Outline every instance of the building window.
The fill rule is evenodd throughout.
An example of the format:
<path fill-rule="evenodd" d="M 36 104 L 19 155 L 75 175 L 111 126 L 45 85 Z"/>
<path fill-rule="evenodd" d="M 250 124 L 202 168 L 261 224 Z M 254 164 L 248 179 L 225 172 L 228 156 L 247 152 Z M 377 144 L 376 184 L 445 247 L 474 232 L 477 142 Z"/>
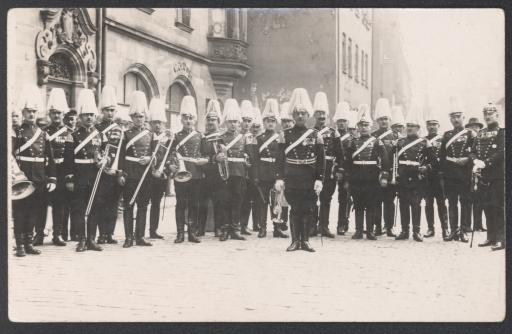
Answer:
<path fill-rule="evenodd" d="M 238 21 L 239 17 L 238 15 L 239 13 L 238 9 L 234 8 L 229 8 L 231 9 L 226 9 L 226 37 L 228 38 L 239 39 L 239 25 Z"/>
<path fill-rule="evenodd" d="M 344 32 L 342 35 L 342 70 L 345 75 L 347 72 L 347 50 L 346 39 L 346 35 Z"/>
<path fill-rule="evenodd" d="M 352 40 L 350 37 L 348 40 L 348 52 L 347 50 L 348 56 L 348 74 L 349 78 L 352 78 Z"/>
<path fill-rule="evenodd" d="M 193 31 L 193 29 L 191 26 L 191 9 L 189 8 L 177 8 L 176 18 L 175 25 L 177 27 L 180 29 L 189 33 Z"/>
<path fill-rule="evenodd" d="M 73 93 L 74 91 L 74 69 L 73 65 L 70 60 L 67 56 L 61 53 L 56 53 L 49 57 L 49 78 L 47 86 L 47 95 L 48 97 L 52 88 L 61 88 L 64 90 L 68 106 L 73 107 L 74 105 Z"/>
<path fill-rule="evenodd" d="M 181 102 L 183 97 L 187 95 L 187 91 L 185 87 L 179 82 L 174 82 L 169 88 L 167 92 L 166 101 L 167 108 L 166 113 L 168 122 L 167 127 L 174 131 L 179 130 L 181 125 L 179 117 Z"/>
<path fill-rule="evenodd" d="M 359 48 L 357 44 L 355 46 L 355 56 L 354 67 L 355 65 L 354 74 L 354 78 L 356 83 L 360 82 L 359 81 Z"/>
<path fill-rule="evenodd" d="M 365 87 L 368 88 L 368 54 L 365 54 L 365 61 L 364 59 L 365 65 Z"/>
<path fill-rule="evenodd" d="M 148 103 L 152 97 L 151 91 L 148 84 L 145 81 L 139 74 L 133 72 L 129 72 L 124 75 L 123 94 L 123 100 L 124 104 L 129 104 L 131 103 L 130 99 L 133 92 L 137 90 L 144 92 L 146 96 Z"/>

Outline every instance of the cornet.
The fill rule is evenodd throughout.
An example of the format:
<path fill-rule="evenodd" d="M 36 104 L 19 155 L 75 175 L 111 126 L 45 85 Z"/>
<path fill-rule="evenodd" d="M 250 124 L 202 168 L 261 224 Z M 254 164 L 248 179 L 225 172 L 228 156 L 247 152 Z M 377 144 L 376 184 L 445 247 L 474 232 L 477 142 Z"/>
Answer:
<path fill-rule="evenodd" d="M 11 155 L 11 191 L 12 197 L 11 195 L 12 200 L 20 200 L 25 198 L 31 195 L 35 190 L 33 182 L 28 179 L 23 171 L 19 167 L 15 158 Z"/>

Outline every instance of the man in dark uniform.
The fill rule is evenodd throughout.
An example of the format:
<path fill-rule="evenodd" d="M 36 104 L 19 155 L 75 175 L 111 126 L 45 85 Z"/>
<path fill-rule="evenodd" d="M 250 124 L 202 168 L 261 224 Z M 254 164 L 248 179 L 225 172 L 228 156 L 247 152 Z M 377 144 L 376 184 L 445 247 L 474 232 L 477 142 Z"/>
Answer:
<path fill-rule="evenodd" d="M 351 145 L 353 138 L 348 129 L 351 110 L 350 111 L 350 106 L 346 101 L 342 101 L 337 105 L 336 112 L 333 118 L 333 120 L 336 124 L 340 139 L 341 149 L 343 153 L 342 169 L 338 175 L 338 214 L 337 235 L 344 235 L 348 229 L 349 221 L 349 216 L 351 204 L 351 198 L 348 181 L 344 172 L 345 158 L 344 152 L 346 152 Z"/>
<path fill-rule="evenodd" d="M 241 210 L 242 202 L 245 197 L 246 187 L 247 170 L 248 164 L 255 160 L 251 154 L 255 152 L 251 145 L 255 146 L 254 139 L 250 133 L 244 134 L 238 132 L 238 127 L 241 121 L 240 109 L 235 99 L 227 99 L 224 108 L 224 113 L 227 130 L 220 136 L 223 144 L 225 145 L 225 152 L 218 152 L 216 155 L 216 161 L 221 162 L 228 161 L 229 176 L 226 187 L 222 189 L 223 193 L 219 195 L 221 197 L 220 201 L 220 205 L 225 214 L 226 218 L 223 223 L 222 232 L 219 241 L 225 241 L 229 238 L 237 240 L 244 240 L 246 239 L 237 232 L 240 230 Z"/>
<path fill-rule="evenodd" d="M 505 129 L 500 127 L 498 122 L 499 116 L 497 108 L 494 104 L 488 104 L 483 110 L 485 120 L 487 127 L 481 130 L 476 137 L 470 157 L 472 161 L 473 168 L 472 172 L 477 175 L 477 191 L 479 194 L 479 198 L 487 219 L 487 240 L 480 244 L 479 247 L 492 246 L 492 250 L 500 250 L 505 249 L 505 199 L 504 195 L 505 191 Z"/>
<path fill-rule="evenodd" d="M 73 197 L 71 205 L 71 220 L 77 222 L 78 228 L 79 242 L 76 249 L 77 253 L 87 250 L 101 251 L 103 249 L 95 243 L 95 238 L 98 221 L 96 210 L 95 201 L 93 203 L 88 217 L 86 221 L 86 213 L 91 194 L 98 171 L 98 165 L 104 161 L 101 155 L 101 150 L 105 140 L 103 135 L 94 127 L 95 118 L 98 111 L 96 105 L 93 91 L 88 89 L 83 89 L 80 93 L 77 104 L 77 108 L 80 116 L 80 125 L 75 132 L 68 135 L 66 139 L 64 155 L 64 166 L 67 191 L 73 192 Z"/>
<path fill-rule="evenodd" d="M 133 246 L 134 236 L 134 206 L 137 204 L 135 231 L 135 243 L 139 246 L 152 246 L 152 244 L 144 239 L 146 224 L 147 207 L 150 199 L 150 178 L 149 171 L 145 174 L 154 152 L 153 141 L 152 142 L 153 135 L 151 131 L 145 128 L 145 120 L 148 110 L 147 102 L 145 94 L 141 91 L 134 91 L 132 97 L 129 112 L 133 122 L 133 127 L 125 132 L 121 150 L 120 169 L 124 172 L 119 181 L 121 185 L 124 185 L 123 194 L 124 213 L 123 214 L 125 237 L 124 248 L 129 248 Z M 139 193 L 135 193 L 140 183 Z"/>
<path fill-rule="evenodd" d="M 351 193 L 354 201 L 355 219 L 355 232 L 351 239 L 363 239 L 363 233 L 364 223 L 366 211 L 366 236 L 368 240 L 377 240 L 374 232 L 375 214 L 381 207 L 378 197 L 381 187 L 388 187 L 389 169 L 389 163 L 388 154 L 383 142 L 370 134 L 371 122 L 370 111 L 368 105 L 361 105 L 359 112 L 359 119 L 357 124 L 360 136 L 353 139 L 351 144 L 346 153 L 346 176 L 349 180 Z"/>
<path fill-rule="evenodd" d="M 98 214 L 99 234 L 97 244 L 117 244 L 117 240 L 113 239 L 113 233 L 116 225 L 119 201 L 121 194 L 122 188 L 119 183 L 119 179 L 123 173 L 119 168 L 119 163 L 121 152 L 121 148 L 123 137 L 123 130 L 118 124 L 114 122 L 114 117 L 116 112 L 117 104 L 114 87 L 110 86 L 104 86 L 102 90 L 100 102 L 100 109 L 102 113 L 102 121 L 96 125 L 96 128 L 107 140 L 106 144 L 110 144 L 107 153 L 109 157 L 109 165 L 104 169 L 105 173 L 101 176 L 98 187 L 96 197 L 96 207 Z"/>
<path fill-rule="evenodd" d="M 73 196 L 73 193 L 69 192 L 66 187 L 65 192 L 69 202 L 69 204 L 66 208 L 67 212 L 65 215 L 69 218 L 63 220 L 62 231 L 62 236 L 63 240 L 68 241 L 68 236 L 70 241 L 78 241 L 78 223 L 72 219 L 70 214 L 71 210 L 71 200 Z M 64 116 L 64 120 L 63 118 L 64 125 L 68 128 L 68 132 L 71 133 L 76 130 L 77 120 L 77 113 L 75 109 L 70 108 L 68 112 Z"/>
<path fill-rule="evenodd" d="M 469 193 L 470 185 L 470 174 L 469 155 L 473 142 L 473 132 L 464 128 L 464 117 L 463 112 L 459 109 L 454 109 L 449 114 L 450 120 L 454 128 L 444 133 L 440 150 L 440 163 L 445 185 L 446 196 L 448 200 L 448 214 L 451 232 L 444 241 L 459 240 L 463 242 L 469 242 L 465 231 L 470 223 L 470 197 Z M 459 226 L 459 199 L 461 212 Z"/>
<path fill-rule="evenodd" d="M 219 193 L 222 193 L 221 189 L 226 186 L 226 182 L 222 178 L 220 172 L 219 167 L 224 168 L 215 159 L 216 152 L 219 148 L 219 145 L 221 132 L 219 128 L 221 118 L 221 111 L 219 102 L 214 99 L 209 101 L 206 112 L 206 130 L 204 134 L 202 147 L 205 147 L 206 153 L 209 158 L 209 162 L 203 166 L 205 177 L 202 181 L 200 196 L 199 217 L 199 227 L 198 236 L 204 236 L 208 212 L 208 201 L 211 200 L 213 205 L 214 232 L 215 237 L 219 237 L 221 233 L 221 225 L 225 218 L 223 216 L 224 212 L 220 209 L 219 202 Z M 228 175 L 224 173 L 224 178 Z"/>
<path fill-rule="evenodd" d="M 46 130 L 49 136 L 49 140 L 52 146 L 57 177 L 57 186 L 51 197 L 53 228 L 53 244 L 57 246 L 65 246 L 66 244 L 62 238 L 64 222 L 69 219 L 70 196 L 65 186 L 64 155 L 65 144 L 67 136 L 71 133 L 70 129 L 63 124 L 63 114 L 67 112 L 68 107 L 64 91 L 60 88 L 53 88 L 50 92 L 47 109 L 49 112 L 51 123 Z M 34 241 L 34 245 L 42 245 L 43 241 L 45 224 L 36 228 L 36 237 Z"/>
<path fill-rule="evenodd" d="M 177 236 L 174 243 L 182 243 L 184 240 L 184 229 L 187 224 L 188 242 L 199 243 L 200 241 L 196 234 L 198 224 L 200 195 L 202 180 L 204 176 L 201 166 L 205 165 L 208 161 L 206 157 L 206 149 L 204 146 L 203 135 L 193 128 L 197 119 L 197 114 L 195 100 L 192 96 L 188 95 L 182 99 L 180 110 L 181 120 L 183 128 L 176 134 L 175 139 L 171 147 L 171 152 L 175 163 L 173 167 L 173 172 L 178 171 L 178 162 L 182 161 L 189 176 L 187 181 L 181 180 L 179 175 L 176 175 L 174 182 L 176 194 L 176 214 Z M 185 215 L 186 211 L 188 216 Z"/>
<path fill-rule="evenodd" d="M 257 223 L 259 230 L 258 237 L 262 238 L 266 237 L 267 231 L 267 215 L 270 202 L 270 191 L 274 186 L 277 174 L 276 165 L 276 160 L 278 149 L 278 142 L 279 134 L 275 131 L 279 117 L 279 106 L 277 100 L 270 98 L 266 102 L 262 117 L 265 130 L 262 134 L 256 137 L 257 142 L 256 149 L 256 160 L 254 165 L 257 175 L 254 181 L 264 197 L 260 196 L 256 197 L 256 204 L 254 212 L 259 214 L 252 216 L 258 219 Z M 289 237 L 281 229 L 281 224 L 280 219 L 274 211 L 274 206 L 270 206 L 270 215 L 273 222 L 273 236 L 284 238 Z"/>
<path fill-rule="evenodd" d="M 289 112 L 289 102 L 285 102 L 280 105 L 280 109 L 281 131 L 292 128 L 294 125 L 294 121 L 292 117 Z M 281 230 L 287 231 L 288 227 L 287 225 L 289 214 L 289 207 L 288 203 L 285 198 L 282 204 L 282 209 L 281 216 L 282 222 L 280 226 Z M 284 193 L 283 196 L 284 198 Z"/>
<path fill-rule="evenodd" d="M 377 209 L 375 213 L 375 235 L 378 236 L 383 234 L 382 229 L 382 213 L 383 211 L 386 234 L 389 237 L 394 237 L 393 229 L 395 205 L 396 187 L 392 185 L 389 185 L 385 187 L 379 188 Z M 390 129 L 391 115 L 391 110 L 389 102 L 386 98 L 378 98 L 375 109 L 375 118 L 379 126 L 378 130 L 372 133 L 372 136 L 384 143 L 386 151 L 388 155 L 388 161 L 391 161 L 390 153 L 393 149 L 399 137 Z M 387 170 L 388 174 L 391 170 Z"/>
<path fill-rule="evenodd" d="M 330 232 L 328 227 L 329 223 L 330 204 L 337 184 L 338 169 L 342 168 L 343 160 L 343 154 L 341 149 L 340 136 L 337 130 L 325 125 L 329 111 L 327 97 L 324 92 L 318 92 L 315 96 L 313 107 L 314 113 L 315 123 L 314 127 L 323 138 L 325 154 L 325 171 L 322 190 L 320 194 L 320 208 L 315 206 L 314 217 L 314 226 L 311 227 L 310 236 L 316 236 L 319 231 L 323 237 L 334 238 L 334 234 Z"/>
<path fill-rule="evenodd" d="M 420 230 L 422 189 L 425 185 L 424 183 L 425 175 L 432 161 L 431 152 L 428 147 L 427 140 L 418 136 L 420 127 L 419 114 L 419 110 L 410 110 L 407 116 L 406 126 L 407 136 L 398 140 L 398 142 L 392 153 L 395 160 L 398 161 L 398 195 L 400 200 L 401 232 L 396 238 L 396 240 L 405 240 L 409 238 L 410 225 L 412 220 L 413 234 L 413 239 L 421 243 L 423 240 Z"/>
<path fill-rule="evenodd" d="M 290 217 L 292 242 L 286 251 L 293 251 L 301 249 L 311 252 L 315 251 L 309 243 L 309 231 L 313 221 L 314 205 L 322 189 L 325 169 L 325 156 L 323 139 L 316 129 L 306 129 L 306 121 L 311 115 L 313 109 L 307 91 L 303 88 L 295 88 L 292 94 L 289 109 L 293 116 L 295 123 L 294 127 L 283 131 L 279 139 L 279 149 L 277 157 L 277 171 L 275 187 L 278 192 L 284 190 L 286 198 L 291 207 Z"/>
<path fill-rule="evenodd" d="M 441 225 L 443 239 L 447 238 L 449 233 L 448 228 L 448 215 L 447 211 L 444 184 L 440 170 L 439 159 L 440 148 L 442 144 L 442 135 L 438 134 L 439 126 L 439 120 L 434 116 L 429 113 L 426 117 L 426 126 L 428 133 L 425 139 L 427 140 L 432 159 L 430 166 L 426 174 L 425 195 L 424 193 L 425 203 L 425 212 L 428 228 L 427 232 L 423 237 L 428 238 L 435 236 L 435 229 L 434 224 L 435 220 L 434 207 L 434 200 L 436 200 L 438 217 L 439 217 Z"/>
<path fill-rule="evenodd" d="M 47 195 L 56 189 L 56 175 L 52 149 L 47 133 L 39 128 L 35 123 L 37 114 L 42 108 L 39 89 L 35 86 L 27 86 L 24 90 L 22 111 L 23 121 L 12 140 L 12 152 L 20 169 L 34 185 L 35 191 L 27 197 L 12 202 L 12 213 L 14 224 L 14 232 L 16 243 L 16 256 L 22 257 L 26 254 L 37 255 L 41 252 L 33 247 L 33 231 L 36 223 L 47 210 Z"/>

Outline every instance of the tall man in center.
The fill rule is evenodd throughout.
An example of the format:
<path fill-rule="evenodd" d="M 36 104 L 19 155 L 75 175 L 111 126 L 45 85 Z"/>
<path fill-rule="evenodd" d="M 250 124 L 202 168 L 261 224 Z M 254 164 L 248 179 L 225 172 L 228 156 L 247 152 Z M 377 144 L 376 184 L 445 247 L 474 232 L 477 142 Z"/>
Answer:
<path fill-rule="evenodd" d="M 283 131 L 279 139 L 279 149 L 277 157 L 277 178 L 275 186 L 277 191 L 285 191 L 285 196 L 291 207 L 290 219 L 292 236 L 292 242 L 286 251 L 293 251 L 301 249 L 311 252 L 315 252 L 309 243 L 309 229 L 313 221 L 314 203 L 322 190 L 325 168 L 325 158 L 323 138 L 316 129 L 306 129 L 306 120 L 311 116 L 312 108 L 308 93 L 304 88 L 296 88 L 292 94 L 290 102 L 290 110 L 293 116 L 295 123 L 294 127 Z"/>

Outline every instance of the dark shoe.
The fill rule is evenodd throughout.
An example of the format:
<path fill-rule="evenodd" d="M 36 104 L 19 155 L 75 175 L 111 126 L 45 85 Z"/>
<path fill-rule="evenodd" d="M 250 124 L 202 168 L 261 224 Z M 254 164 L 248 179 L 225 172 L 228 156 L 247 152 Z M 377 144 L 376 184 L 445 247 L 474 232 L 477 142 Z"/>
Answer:
<path fill-rule="evenodd" d="M 394 239 L 397 240 L 405 240 L 409 239 L 409 233 L 407 232 L 402 232 Z"/>
<path fill-rule="evenodd" d="M 163 239 L 165 238 L 161 235 L 160 235 L 156 232 L 152 232 L 151 234 L 150 232 L 150 237 L 148 238 L 153 239 Z"/>
<path fill-rule="evenodd" d="M 104 250 L 98 244 L 97 246 L 96 242 L 92 239 L 87 242 L 87 250 L 100 251 Z"/>
<path fill-rule="evenodd" d="M 229 236 L 227 232 L 228 231 L 221 231 L 221 233 L 219 239 L 221 241 L 225 241 L 227 240 Z"/>
<path fill-rule="evenodd" d="M 14 254 L 18 257 L 23 257 L 26 255 L 25 251 L 25 247 L 23 242 L 24 240 L 24 236 L 23 234 L 19 234 L 21 235 L 16 236 L 16 249 L 15 247 L 16 253 Z"/>
<path fill-rule="evenodd" d="M 104 235 L 100 235 L 99 237 L 98 235 L 97 244 L 105 244 L 106 242 L 106 236 Z"/>
<path fill-rule="evenodd" d="M 301 244 L 301 249 L 309 252 L 315 252 L 315 251 L 311 246 L 308 241 L 302 241 Z"/>
<path fill-rule="evenodd" d="M 337 235 L 345 235 L 345 230 L 343 226 L 338 225 L 337 230 Z"/>
<path fill-rule="evenodd" d="M 295 251 L 300 249 L 300 242 L 296 240 L 297 241 L 293 241 L 290 246 L 285 250 L 287 251 Z"/>
<path fill-rule="evenodd" d="M 321 235 L 328 238 L 335 238 L 335 235 L 330 232 L 328 228 L 329 227 L 322 227 L 321 230 Z"/>
<path fill-rule="evenodd" d="M 40 233 L 42 234 L 37 233 L 39 234 L 36 234 L 33 240 L 33 245 L 35 246 L 39 246 L 43 245 L 44 239 L 44 234 Z"/>
<path fill-rule="evenodd" d="M 28 254 L 33 255 L 37 255 L 41 254 L 41 251 L 33 247 L 33 243 L 32 234 L 29 234 L 25 235 L 25 240 L 24 244 L 25 248 L 25 253 Z"/>
<path fill-rule="evenodd" d="M 276 227 L 275 226 L 273 233 L 273 237 L 283 238 L 287 238 L 289 237 L 288 234 L 285 233 L 280 229 Z"/>
<path fill-rule="evenodd" d="M 482 243 L 478 244 L 478 247 L 484 247 L 493 246 L 494 244 L 494 243 L 488 240 L 486 240 Z"/>
<path fill-rule="evenodd" d="M 222 232 L 221 231 L 220 229 L 216 228 L 214 232 L 214 237 L 220 237 Z"/>
<path fill-rule="evenodd" d="M 254 225 L 253 224 L 252 229 L 254 232 L 259 232 L 260 231 L 260 227 L 256 225 Z"/>
<path fill-rule="evenodd" d="M 57 246 L 66 246 L 66 242 L 63 241 L 61 236 L 57 236 L 52 239 L 53 244 Z"/>
<path fill-rule="evenodd" d="M 152 246 L 152 244 L 144 239 L 142 236 L 141 238 L 137 238 L 136 243 L 137 246 Z"/>
<path fill-rule="evenodd" d="M 242 236 L 235 231 L 230 232 L 230 235 L 229 235 L 231 239 L 236 240 L 246 240 L 246 238 Z"/>
<path fill-rule="evenodd" d="M 184 232 L 178 232 L 177 235 L 176 240 L 175 238 L 174 243 L 180 243 L 184 242 Z"/>
<path fill-rule="evenodd" d="M 66 243 L 69 239 L 67 234 L 62 234 L 62 238 Z"/>
<path fill-rule="evenodd" d="M 505 243 L 500 241 L 500 242 L 495 243 L 491 248 L 492 251 L 496 251 L 505 249 Z"/>
<path fill-rule="evenodd" d="M 469 242 L 469 239 L 467 237 L 466 232 L 462 231 L 460 231 L 459 235 L 460 241 L 465 243 Z"/>
<path fill-rule="evenodd" d="M 428 229 L 426 234 L 423 236 L 426 238 L 430 238 L 435 236 L 435 232 L 434 229 Z"/>
<path fill-rule="evenodd" d="M 387 230 L 386 228 L 386 236 L 389 237 L 396 237 L 396 233 L 395 235 L 392 228 L 388 228 Z"/>
<path fill-rule="evenodd" d="M 76 251 L 79 252 L 83 252 L 87 250 L 86 245 L 86 241 L 84 240 L 80 240 L 76 248 Z"/>
<path fill-rule="evenodd" d="M 376 225 L 375 232 L 375 236 L 380 236 L 384 234 L 382 228 L 381 224 L 380 226 L 379 224 L 377 227 Z"/>
<path fill-rule="evenodd" d="M 111 236 L 110 234 L 106 236 L 106 240 L 107 244 L 117 244 L 118 242 L 117 240 L 113 239 L 112 234 Z"/>
<path fill-rule="evenodd" d="M 422 242 L 423 240 L 422 236 L 420 232 L 414 232 L 413 235 L 413 239 L 418 242 Z"/>
<path fill-rule="evenodd" d="M 188 234 L 188 241 L 194 243 L 200 243 L 201 241 L 194 233 L 190 232 Z"/>
<path fill-rule="evenodd" d="M 442 229 L 442 237 L 444 241 L 447 237 L 448 239 L 449 233 L 449 232 L 447 228 L 443 228 L 445 229 Z"/>
<path fill-rule="evenodd" d="M 242 227 L 241 230 L 241 234 L 244 235 L 251 235 L 251 234 L 247 229 L 246 227 Z"/>
<path fill-rule="evenodd" d="M 318 230 L 317 226 L 315 225 L 311 227 L 309 231 L 309 236 L 311 237 L 315 237 L 317 236 L 319 231 Z"/>
<path fill-rule="evenodd" d="M 123 248 L 129 248 L 133 246 L 133 238 L 126 238 L 124 244 L 123 243 Z"/>
<path fill-rule="evenodd" d="M 458 240 L 458 236 L 459 230 L 457 229 L 452 229 L 452 230 L 449 235 L 445 238 L 442 239 L 445 241 L 447 241 Z"/>
<path fill-rule="evenodd" d="M 267 236 L 267 232 L 266 228 L 262 227 L 261 229 L 260 227 L 257 237 L 260 238 L 265 238 Z M 275 232 L 274 233 L 275 235 Z"/>
<path fill-rule="evenodd" d="M 377 240 L 376 235 L 372 232 L 367 232 L 366 237 L 369 240 Z"/>
<path fill-rule="evenodd" d="M 361 231 L 356 231 L 352 237 L 350 238 L 355 239 L 363 239 L 363 232 Z"/>

